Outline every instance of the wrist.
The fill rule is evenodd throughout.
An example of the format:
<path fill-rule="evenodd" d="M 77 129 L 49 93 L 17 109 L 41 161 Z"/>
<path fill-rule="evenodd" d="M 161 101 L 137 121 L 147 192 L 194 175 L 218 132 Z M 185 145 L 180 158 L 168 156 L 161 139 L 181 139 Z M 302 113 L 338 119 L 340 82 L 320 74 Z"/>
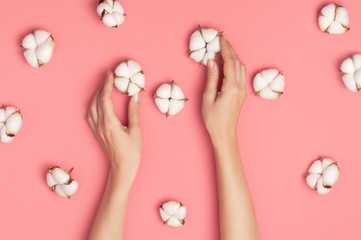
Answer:
<path fill-rule="evenodd" d="M 222 133 L 212 134 L 210 132 L 210 137 L 214 148 L 216 149 L 220 148 L 223 149 L 231 147 L 238 147 L 238 140 L 237 133 L 234 131 L 226 133 Z"/>

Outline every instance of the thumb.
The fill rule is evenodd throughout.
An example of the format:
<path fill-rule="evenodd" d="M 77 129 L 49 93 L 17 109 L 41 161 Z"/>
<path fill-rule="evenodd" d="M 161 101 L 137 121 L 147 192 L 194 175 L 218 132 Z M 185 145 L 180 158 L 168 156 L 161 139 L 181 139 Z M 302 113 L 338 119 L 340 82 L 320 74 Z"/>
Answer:
<path fill-rule="evenodd" d="M 133 128 L 138 128 L 140 127 L 139 122 L 139 97 L 138 92 L 136 95 L 132 96 L 132 97 L 129 103 L 128 110 L 128 126 L 130 130 L 135 129 Z"/>
<path fill-rule="evenodd" d="M 204 92 L 204 100 L 209 101 L 214 101 L 217 95 L 218 89 L 219 75 L 219 71 L 217 63 L 214 60 L 210 59 L 209 59 L 207 63 L 207 81 L 206 86 Z"/>

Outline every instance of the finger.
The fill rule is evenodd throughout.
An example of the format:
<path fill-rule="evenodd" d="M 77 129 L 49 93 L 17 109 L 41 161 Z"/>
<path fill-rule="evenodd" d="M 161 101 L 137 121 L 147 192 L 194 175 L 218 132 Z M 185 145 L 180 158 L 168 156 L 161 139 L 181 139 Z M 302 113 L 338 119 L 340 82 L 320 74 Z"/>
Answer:
<path fill-rule="evenodd" d="M 110 70 L 107 74 L 106 80 L 104 82 L 104 86 L 101 91 L 99 95 L 99 98 L 101 106 L 103 111 L 103 115 L 107 117 L 112 117 L 110 118 L 116 117 L 116 115 L 114 109 L 114 105 L 112 99 L 112 93 L 114 81 L 114 75 Z"/>
<path fill-rule="evenodd" d="M 214 61 L 215 60 L 209 59 L 207 63 L 207 81 L 204 92 L 203 97 L 205 101 L 214 102 L 215 98 L 216 99 L 218 87 L 219 79 L 219 71 L 217 63 Z"/>
<path fill-rule="evenodd" d="M 224 66 L 223 65 L 224 80 L 223 84 L 228 84 L 229 82 L 236 81 L 236 62 L 238 59 L 232 47 L 229 43 L 224 37 L 220 37 L 220 39 L 221 55 L 223 60 Z"/>
<path fill-rule="evenodd" d="M 88 116 L 90 116 L 95 124 L 97 124 L 98 120 L 97 105 L 97 101 L 99 93 L 102 87 L 103 83 L 102 83 L 99 88 L 98 88 L 91 101 L 91 103 L 88 112 Z"/>
<path fill-rule="evenodd" d="M 88 114 L 87 120 L 93 132 L 95 132 L 95 124 L 91 116 L 90 111 Z"/>
<path fill-rule="evenodd" d="M 139 95 L 137 94 L 133 96 L 132 97 L 130 100 L 128 110 L 128 127 L 130 131 L 132 131 L 140 129 L 139 118 Z"/>

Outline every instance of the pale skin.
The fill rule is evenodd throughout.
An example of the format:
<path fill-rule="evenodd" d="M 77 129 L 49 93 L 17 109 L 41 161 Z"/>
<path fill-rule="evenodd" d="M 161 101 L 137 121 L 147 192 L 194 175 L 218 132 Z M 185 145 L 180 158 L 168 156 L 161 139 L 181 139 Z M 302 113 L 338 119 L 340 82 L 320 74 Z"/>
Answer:
<path fill-rule="evenodd" d="M 219 74 L 217 63 L 210 59 L 207 64 L 207 81 L 203 96 L 202 111 L 202 116 L 213 146 L 217 175 L 219 197 L 220 227 L 221 240 L 248 240 L 259 239 L 259 235 L 253 206 L 242 165 L 238 147 L 238 140 L 236 130 L 239 114 L 246 96 L 245 88 L 246 76 L 245 66 L 241 62 L 228 41 L 222 36 L 220 40 L 221 48 L 221 54 L 223 61 L 223 77 L 221 90 L 218 92 Z M 88 114 L 88 121 L 93 131 L 108 157 L 110 161 L 110 170 L 107 185 L 90 234 L 91 240 L 123 239 L 123 227 L 129 193 L 137 173 L 140 162 L 142 146 L 141 129 L 139 123 L 139 95 L 133 96 L 130 100 L 128 108 L 128 127 L 122 124 L 115 113 L 111 95 L 115 77 L 109 72 L 106 79 L 93 97 Z"/>

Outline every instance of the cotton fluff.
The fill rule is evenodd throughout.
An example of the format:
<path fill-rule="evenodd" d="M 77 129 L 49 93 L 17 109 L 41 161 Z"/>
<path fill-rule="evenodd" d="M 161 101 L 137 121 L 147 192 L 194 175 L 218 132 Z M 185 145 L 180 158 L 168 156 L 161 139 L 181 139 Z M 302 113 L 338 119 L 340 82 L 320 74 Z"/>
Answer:
<path fill-rule="evenodd" d="M 165 203 L 160 207 L 160 215 L 163 222 L 163 223 L 173 227 L 177 227 L 181 226 L 185 224 L 186 209 L 181 203 L 174 201 L 170 201 Z"/>
<path fill-rule="evenodd" d="M 2 106 L 0 109 L 0 138 L 1 142 L 6 143 L 8 143 L 14 140 L 15 135 L 19 132 L 22 126 L 23 120 L 22 114 L 21 114 L 20 110 L 17 109 L 13 107 L 6 106 Z"/>
<path fill-rule="evenodd" d="M 342 34 L 346 32 L 351 29 L 348 27 L 349 21 L 349 17 L 347 9 L 341 6 L 331 3 L 321 9 L 318 19 L 319 26 L 321 30 L 330 34 Z"/>
<path fill-rule="evenodd" d="M 344 74 L 342 77 L 344 83 L 346 87 L 350 90 L 354 92 L 359 91 L 361 88 L 361 54 L 356 54 L 351 57 L 345 59 L 341 65 L 341 67 L 340 71 Z"/>
<path fill-rule="evenodd" d="M 320 157 L 320 159 L 315 161 L 310 167 L 308 170 L 308 174 L 306 178 L 306 182 L 311 188 L 316 190 L 319 194 L 325 194 L 329 193 L 329 192 L 338 179 L 339 175 L 339 168 L 338 163 L 329 158 L 324 158 Z"/>
<path fill-rule="evenodd" d="M 24 54 L 26 60 L 30 66 L 34 67 L 38 67 L 43 66 L 49 62 L 52 56 L 55 43 L 53 36 L 49 33 L 43 30 L 36 30 L 28 35 L 23 39 L 21 47 L 25 49 Z"/>
<path fill-rule="evenodd" d="M 55 166 L 56 167 L 49 168 L 46 177 L 48 186 L 59 195 L 63 197 L 68 197 L 70 200 L 70 198 L 77 190 L 79 186 L 78 182 L 72 179 L 70 175 L 73 169 L 73 168 L 68 172 L 67 172 L 59 167 Z"/>
<path fill-rule="evenodd" d="M 265 70 L 262 70 L 256 74 L 254 78 L 253 85 L 254 90 L 256 93 L 256 95 L 261 97 L 265 99 L 274 99 L 279 97 L 283 93 L 285 85 L 284 78 L 283 74 L 279 71 L 275 69 L 269 69 Z"/>
<path fill-rule="evenodd" d="M 122 6 L 118 1 L 114 0 L 101 0 L 97 8 L 97 12 L 104 24 L 109 27 L 116 27 L 124 22 L 126 14 L 125 15 L 124 10 Z"/>
<path fill-rule="evenodd" d="M 172 81 L 169 83 L 165 83 L 161 85 L 153 96 L 155 100 L 155 102 L 158 108 L 162 113 L 166 114 L 166 117 L 171 116 L 176 114 L 182 110 L 185 104 L 185 101 L 189 101 L 188 100 L 185 96 L 181 88 Z"/>
<path fill-rule="evenodd" d="M 198 29 L 192 34 L 190 38 L 189 49 L 189 56 L 197 62 L 201 64 L 207 65 L 208 58 L 209 59 L 213 59 L 214 61 L 216 53 L 220 51 L 220 47 L 219 38 L 222 34 L 222 32 L 217 32 L 219 31 L 209 28 L 210 29 L 205 29 L 198 25 Z"/>
<path fill-rule="evenodd" d="M 114 83 L 117 89 L 123 93 L 129 95 L 127 96 L 132 96 L 144 90 L 145 82 L 145 76 L 143 71 L 140 65 L 136 62 L 132 60 L 127 60 L 118 65 L 118 66 L 115 71 L 115 79 Z"/>

